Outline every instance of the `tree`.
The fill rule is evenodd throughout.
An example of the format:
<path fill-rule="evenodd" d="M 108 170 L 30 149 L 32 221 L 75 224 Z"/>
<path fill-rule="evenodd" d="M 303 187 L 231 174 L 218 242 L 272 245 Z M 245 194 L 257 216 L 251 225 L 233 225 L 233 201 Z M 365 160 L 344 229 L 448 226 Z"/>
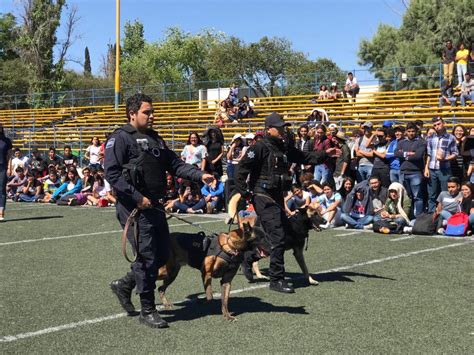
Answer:
<path fill-rule="evenodd" d="M 64 78 L 64 68 L 67 52 L 74 40 L 73 35 L 74 28 L 78 20 L 77 13 L 77 9 L 72 8 L 67 17 L 66 24 L 66 37 L 63 41 L 59 41 L 57 37 L 57 31 L 60 25 L 61 14 L 65 4 L 65 0 L 23 0 L 23 12 L 21 16 L 23 20 L 20 37 L 18 43 L 23 58 L 29 69 L 30 85 L 29 89 L 30 93 L 43 93 L 60 89 Z M 57 61 L 54 62 L 54 48 L 59 46 L 58 51 Z"/>
<path fill-rule="evenodd" d="M 89 77 L 92 75 L 91 71 L 91 63 L 89 51 L 88 47 L 86 45 L 85 49 L 84 62 L 84 76 Z"/>
<path fill-rule="evenodd" d="M 145 44 L 144 33 L 144 29 L 143 25 L 140 21 L 136 20 L 134 23 L 126 22 L 124 28 L 124 36 L 121 54 L 124 59 L 139 55 L 144 48 Z"/>
<path fill-rule="evenodd" d="M 0 16 L 0 60 L 8 60 L 18 58 L 18 54 L 15 48 L 18 35 L 18 28 L 15 17 L 12 13 L 7 13 Z"/>
<path fill-rule="evenodd" d="M 451 39 L 457 45 L 461 40 L 468 44 L 474 37 L 474 1 L 470 0 L 447 1 L 437 0 L 413 0 L 408 3 L 404 2 L 407 7 L 402 24 L 399 29 L 386 25 L 381 25 L 372 39 L 361 41 L 359 53 L 360 64 L 368 65 L 370 69 L 381 82 L 383 89 L 392 89 L 398 87 L 400 83 L 394 82 L 392 78 L 398 78 L 400 73 L 405 72 L 410 78 L 419 77 L 415 80 L 412 80 L 405 84 L 405 88 L 422 88 L 436 86 L 439 82 L 439 64 L 441 60 L 441 52 L 446 40 Z"/>

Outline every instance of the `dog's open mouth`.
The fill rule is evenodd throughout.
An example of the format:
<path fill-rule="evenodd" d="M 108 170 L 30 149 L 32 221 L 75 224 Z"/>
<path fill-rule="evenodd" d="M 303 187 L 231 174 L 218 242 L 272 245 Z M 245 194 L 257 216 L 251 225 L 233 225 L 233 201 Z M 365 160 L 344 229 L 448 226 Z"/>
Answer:
<path fill-rule="evenodd" d="M 257 247 L 257 252 L 260 258 L 265 258 L 269 256 L 269 253 L 265 250 L 263 248 Z"/>

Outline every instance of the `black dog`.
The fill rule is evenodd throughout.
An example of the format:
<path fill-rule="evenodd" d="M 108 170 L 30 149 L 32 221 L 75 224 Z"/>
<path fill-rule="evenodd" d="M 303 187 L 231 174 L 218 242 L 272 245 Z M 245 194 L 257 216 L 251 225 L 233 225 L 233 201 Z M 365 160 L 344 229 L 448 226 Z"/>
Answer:
<path fill-rule="evenodd" d="M 293 254 L 305 277 L 311 285 L 318 285 L 318 281 L 314 280 L 309 273 L 308 268 L 305 261 L 303 252 L 305 244 L 309 235 L 309 231 L 313 229 L 319 230 L 319 225 L 324 224 L 325 220 L 320 216 L 305 208 L 299 210 L 295 215 L 290 218 L 285 231 L 285 250 L 293 250 Z M 249 281 L 253 281 L 253 275 L 252 268 L 255 273 L 257 279 L 267 279 L 262 275 L 256 262 L 262 258 L 262 255 L 252 251 L 247 251 L 244 255 L 244 259 L 241 266 L 245 276 Z M 264 249 L 267 256 L 270 252 L 270 246 L 258 218 L 257 217 L 253 230 L 254 234 L 259 235 L 262 242 L 259 246 Z"/>

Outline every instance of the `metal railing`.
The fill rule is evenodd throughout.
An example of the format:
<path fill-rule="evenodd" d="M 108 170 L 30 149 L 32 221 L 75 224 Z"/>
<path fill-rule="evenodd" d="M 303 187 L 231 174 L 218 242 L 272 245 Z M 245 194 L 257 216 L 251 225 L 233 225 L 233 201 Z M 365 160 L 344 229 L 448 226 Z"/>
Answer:
<path fill-rule="evenodd" d="M 250 97 L 267 96 L 272 92 L 274 96 L 280 96 L 296 94 L 308 94 L 317 93 L 322 84 L 329 86 L 332 82 L 336 82 L 341 89 L 344 85 L 345 77 L 338 76 L 336 72 L 318 72 L 296 75 L 281 76 L 271 88 L 269 82 L 256 89 L 254 86 L 247 86 L 239 79 L 174 83 L 162 83 L 154 85 L 141 85 L 122 87 L 122 98 L 126 98 L 136 92 L 144 92 L 161 102 L 198 100 L 200 90 L 215 88 L 228 88 L 234 83 L 239 85 L 240 95 L 246 95 Z M 361 86 L 371 85 L 378 86 L 383 90 L 421 89 L 439 87 L 443 77 L 443 71 L 442 64 L 378 69 L 375 73 L 367 69 L 355 68 L 347 71 L 351 71 L 357 79 Z M 10 109 L 44 107 L 67 107 L 109 105 L 114 104 L 114 88 L 97 88 L 99 89 L 78 90 L 31 94 L 5 95 L 0 97 L 0 109 Z M 472 69 L 474 69 L 474 63 L 470 63 Z M 225 99 L 219 95 L 218 99 Z"/>

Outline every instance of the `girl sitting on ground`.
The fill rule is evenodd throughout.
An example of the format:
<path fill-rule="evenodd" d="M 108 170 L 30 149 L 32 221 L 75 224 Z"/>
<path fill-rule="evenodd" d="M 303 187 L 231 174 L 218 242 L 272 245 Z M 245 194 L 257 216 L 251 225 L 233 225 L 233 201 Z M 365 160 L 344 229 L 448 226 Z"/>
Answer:
<path fill-rule="evenodd" d="M 380 214 L 381 215 L 374 218 L 374 231 L 385 234 L 396 233 L 398 234 L 403 232 L 404 227 L 408 225 L 410 222 L 408 215 L 410 208 L 410 201 L 404 188 L 400 183 L 394 183 L 390 184 L 388 192 L 388 198 L 383 209 Z"/>
<path fill-rule="evenodd" d="M 311 202 L 310 194 L 302 189 L 298 184 L 292 184 L 291 190 L 285 198 L 285 209 L 288 216 L 294 216 L 300 208 L 305 208 L 309 206 Z"/>
<path fill-rule="evenodd" d="M 342 198 L 340 194 L 334 191 L 333 186 L 329 183 L 324 183 L 322 186 L 323 190 L 323 194 L 317 197 L 316 203 L 313 205 L 316 211 L 323 217 L 326 222 L 327 223 L 319 226 L 322 229 L 328 229 L 336 227 L 341 225 L 341 212 Z"/>
<path fill-rule="evenodd" d="M 56 203 L 56 201 L 58 205 L 70 205 L 75 198 L 74 194 L 79 193 L 82 189 L 82 181 L 75 167 L 72 166 L 68 168 L 67 176 L 65 181 L 60 187 L 56 189 L 51 198 L 49 202 L 52 203 Z"/>
<path fill-rule="evenodd" d="M 100 207 L 105 207 L 111 204 L 115 204 L 116 200 L 112 193 L 112 189 L 110 185 L 103 177 L 98 174 L 96 174 L 95 178 L 95 182 L 92 191 L 92 193 L 87 196 L 87 204 Z"/>

